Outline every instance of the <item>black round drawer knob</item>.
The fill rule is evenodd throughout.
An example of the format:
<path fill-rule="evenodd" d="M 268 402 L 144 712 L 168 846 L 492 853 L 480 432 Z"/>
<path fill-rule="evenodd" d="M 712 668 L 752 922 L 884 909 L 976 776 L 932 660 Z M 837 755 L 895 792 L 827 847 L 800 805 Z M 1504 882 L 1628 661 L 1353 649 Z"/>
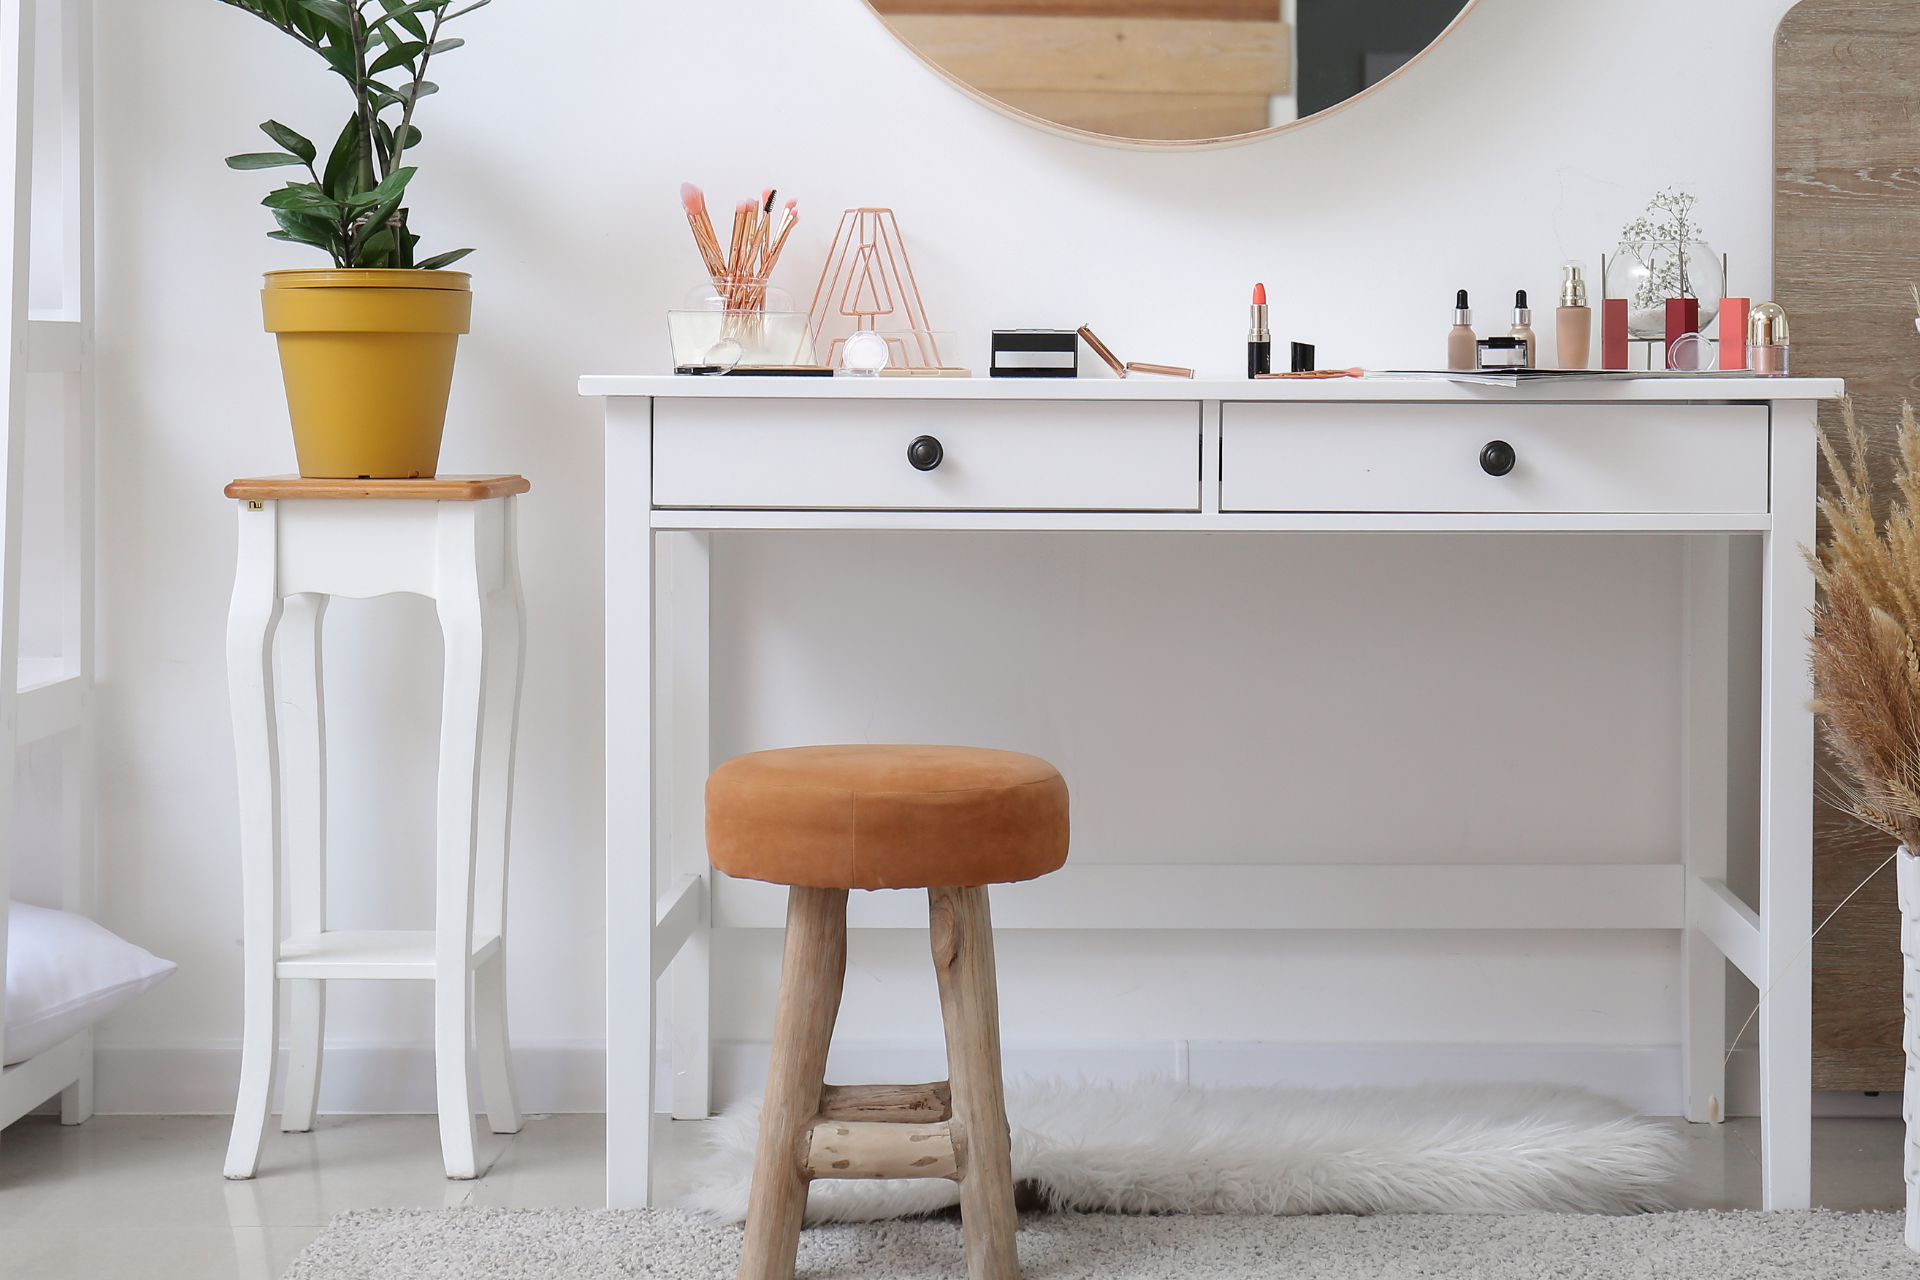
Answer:
<path fill-rule="evenodd" d="M 921 471 L 931 471 L 940 465 L 944 456 L 944 450 L 939 440 L 929 435 L 922 435 L 915 438 L 907 447 L 907 459 L 914 468 Z"/>
<path fill-rule="evenodd" d="M 1492 476 L 1505 476 L 1513 470 L 1516 463 L 1516 454 L 1512 445 L 1502 440 L 1495 440 L 1486 444 L 1480 453 L 1479 462 L 1483 471 Z"/>

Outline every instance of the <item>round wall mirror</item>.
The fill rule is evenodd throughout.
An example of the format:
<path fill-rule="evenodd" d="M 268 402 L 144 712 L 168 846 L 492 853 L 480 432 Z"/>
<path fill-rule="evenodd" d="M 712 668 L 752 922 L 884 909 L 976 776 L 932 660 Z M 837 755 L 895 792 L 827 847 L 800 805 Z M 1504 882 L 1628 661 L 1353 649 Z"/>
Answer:
<path fill-rule="evenodd" d="M 1222 146 L 1258 138 L 1340 107 L 1385 82 L 1455 27 L 1477 0 L 866 0 L 898 38 L 955 84 L 981 101 L 1054 133 L 1120 146 L 1153 148 Z"/>

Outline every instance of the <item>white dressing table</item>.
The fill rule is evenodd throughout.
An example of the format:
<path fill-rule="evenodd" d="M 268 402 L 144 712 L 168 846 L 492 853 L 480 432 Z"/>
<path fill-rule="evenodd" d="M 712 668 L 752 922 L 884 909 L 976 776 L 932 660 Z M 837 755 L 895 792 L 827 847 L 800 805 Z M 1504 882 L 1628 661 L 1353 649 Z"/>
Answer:
<path fill-rule="evenodd" d="M 1759 1021 L 1764 1205 L 1784 1209 L 1810 1203 L 1812 728 L 1806 642 L 1814 585 L 1799 548 L 1814 543 L 1815 403 L 1842 393 L 1837 380 L 1594 381 L 1504 389 L 1435 381 L 936 380 L 585 376 L 580 393 L 607 398 L 607 688 L 608 1206 L 641 1206 L 650 1199 L 657 979 L 673 982 L 672 1114 L 687 1119 L 709 1114 L 708 956 L 713 927 L 779 927 L 785 898 L 778 887 L 717 877 L 704 859 L 702 794 L 709 760 L 708 538 L 713 530 L 900 530 L 1643 533 L 1690 535 L 1685 550 L 1682 825 L 1674 862 L 1656 865 L 1080 865 L 994 894 L 997 928 L 1670 929 L 1682 932 L 1684 1096 L 1689 1120 L 1718 1121 L 1725 1096 L 1725 957 L 1767 992 Z M 1758 910 L 1727 890 L 1728 537 L 1756 533 L 1763 541 Z M 924 906 L 863 894 L 849 914 L 854 927 L 925 927 Z"/>

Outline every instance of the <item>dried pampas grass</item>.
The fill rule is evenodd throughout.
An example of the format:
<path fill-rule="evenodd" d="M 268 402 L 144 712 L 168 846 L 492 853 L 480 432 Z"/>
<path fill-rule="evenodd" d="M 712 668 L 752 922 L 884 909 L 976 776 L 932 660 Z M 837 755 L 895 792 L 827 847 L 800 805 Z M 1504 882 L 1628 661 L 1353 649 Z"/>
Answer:
<path fill-rule="evenodd" d="M 1828 539 L 1810 557 L 1823 594 L 1815 609 L 1812 659 L 1816 713 L 1842 771 L 1834 780 L 1839 805 L 1862 821 L 1895 837 L 1909 849 L 1920 850 L 1920 660 L 1913 637 L 1920 634 L 1920 430 L 1910 403 L 1902 406 L 1896 491 L 1884 526 L 1875 521 L 1867 472 L 1867 444 L 1850 403 L 1843 403 L 1847 456 L 1844 460 L 1824 429 L 1819 442 L 1833 479 L 1818 502 L 1831 527 Z"/>

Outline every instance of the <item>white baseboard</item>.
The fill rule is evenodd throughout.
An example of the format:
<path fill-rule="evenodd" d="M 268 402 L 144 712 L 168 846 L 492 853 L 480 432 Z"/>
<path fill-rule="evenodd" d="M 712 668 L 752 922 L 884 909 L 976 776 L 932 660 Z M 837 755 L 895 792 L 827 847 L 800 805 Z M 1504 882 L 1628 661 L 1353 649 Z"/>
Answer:
<path fill-rule="evenodd" d="M 1673 1115 L 1681 1112 L 1679 1051 L 1676 1045 L 1299 1044 L 1208 1041 L 1110 1041 L 1047 1044 L 1009 1043 L 1003 1049 L 1007 1074 L 1123 1081 L 1152 1072 L 1203 1084 L 1384 1085 L 1443 1082 L 1494 1083 L 1517 1081 L 1576 1084 L 1619 1098 L 1644 1114 Z M 231 1114 L 238 1077 L 239 1045 L 231 1042 L 209 1046 L 101 1046 L 96 1052 L 96 1110 L 103 1114 Z M 427 1114 L 435 1111 L 431 1046 L 347 1043 L 328 1048 L 319 1109 L 332 1114 Z M 604 1049 L 595 1041 L 516 1045 L 514 1055 L 522 1106 L 530 1113 L 596 1113 L 604 1110 Z M 945 1078 L 944 1049 L 938 1042 L 836 1042 L 828 1063 L 833 1082 L 913 1082 Z M 715 1108 L 760 1091 L 770 1048 L 765 1042 L 716 1042 L 713 1048 Z M 1821 1116 L 1898 1116 L 1902 1095 L 1889 1091 L 1874 1099 L 1855 1093 L 1815 1094 L 1814 1113 Z M 1728 1115 L 1757 1114 L 1757 1062 L 1744 1048 L 1729 1063 Z M 666 1109 L 666 1062 L 663 1044 L 660 1107 Z"/>
<path fill-rule="evenodd" d="M 1282 1084 L 1317 1087 L 1435 1083 L 1547 1082 L 1581 1085 L 1618 1098 L 1645 1114 L 1670 1115 L 1681 1111 L 1679 1049 L 1674 1045 L 1290 1044 L 1271 1042 L 1163 1041 L 1054 1044 L 1007 1044 L 1002 1051 L 1008 1078 L 1025 1075 L 1078 1077 L 1093 1080 L 1128 1080 L 1150 1071 L 1199 1084 Z M 869 1043 L 836 1043 L 828 1062 L 832 1082 L 913 1082 L 945 1078 L 944 1052 L 939 1044 Z M 763 1088 L 769 1048 L 765 1043 L 727 1042 L 714 1045 L 716 1107 Z"/>
<path fill-rule="evenodd" d="M 96 1051 L 95 1108 L 101 1114 L 232 1114 L 239 1075 L 239 1047 L 236 1041 L 205 1046 L 100 1046 Z M 435 1111 L 432 1047 L 426 1044 L 342 1044 L 328 1046 L 323 1065 L 319 1110 L 336 1114 L 429 1114 Z M 605 1110 L 605 1053 L 599 1042 L 516 1044 L 513 1055 L 521 1105 L 528 1113 L 600 1112 Z M 286 1078 L 284 1052 L 279 1080 Z"/>

